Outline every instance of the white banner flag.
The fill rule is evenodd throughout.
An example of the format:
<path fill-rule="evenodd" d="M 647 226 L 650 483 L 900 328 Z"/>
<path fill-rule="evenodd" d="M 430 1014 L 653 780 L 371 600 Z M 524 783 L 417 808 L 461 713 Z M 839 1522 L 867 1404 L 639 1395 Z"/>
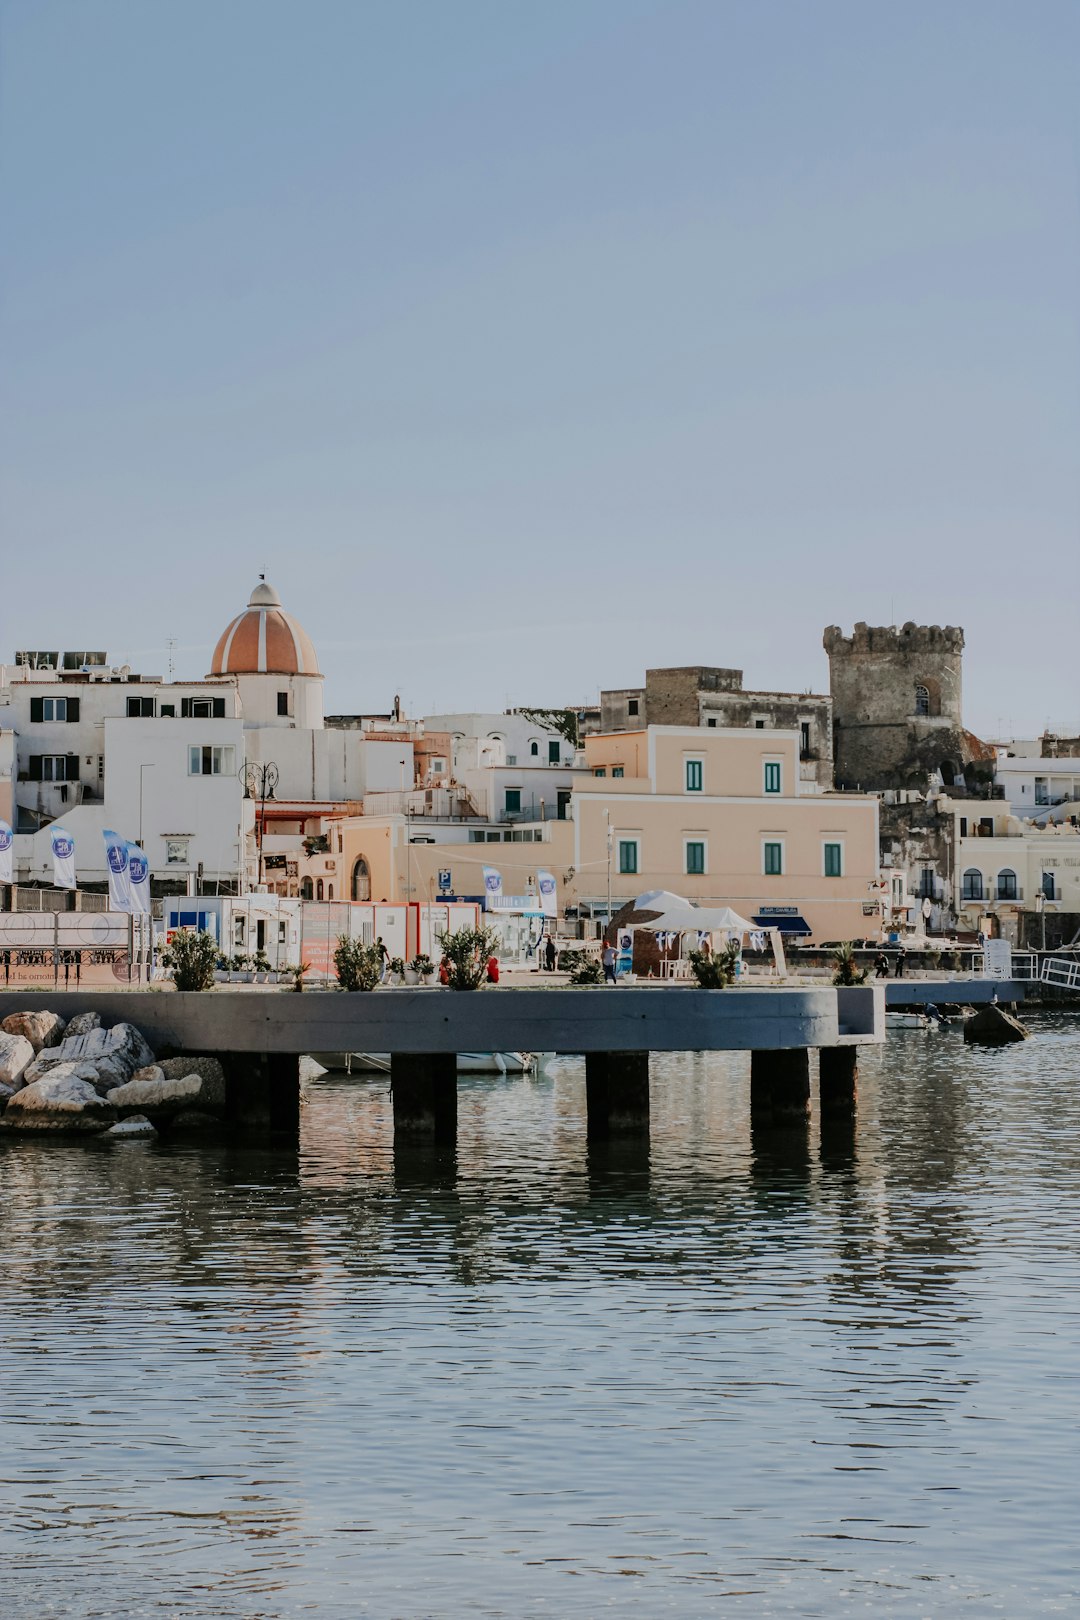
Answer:
<path fill-rule="evenodd" d="M 0 882 L 13 883 L 13 831 L 10 825 L 5 821 L 0 821 Z"/>
<path fill-rule="evenodd" d="M 128 842 L 111 829 L 103 829 L 103 838 L 105 844 L 110 903 L 110 909 L 116 911 L 131 912 L 132 904 L 128 866 Z"/>
<path fill-rule="evenodd" d="M 129 887 L 132 913 L 149 915 L 151 910 L 150 897 L 150 875 L 148 861 L 145 853 L 139 845 L 129 842 L 127 846 Z"/>
<path fill-rule="evenodd" d="M 556 880 L 551 872 L 540 870 L 538 874 L 538 882 L 542 912 L 545 917 L 556 918 L 558 914 L 557 907 L 557 901 Z"/>
<path fill-rule="evenodd" d="M 53 827 L 51 834 L 51 845 L 53 858 L 54 882 L 55 887 L 76 889 L 75 858 L 75 844 L 73 839 L 63 828 Z"/>
<path fill-rule="evenodd" d="M 500 871 L 491 867 L 483 866 L 485 909 L 493 909 L 502 898 L 502 877 Z"/>

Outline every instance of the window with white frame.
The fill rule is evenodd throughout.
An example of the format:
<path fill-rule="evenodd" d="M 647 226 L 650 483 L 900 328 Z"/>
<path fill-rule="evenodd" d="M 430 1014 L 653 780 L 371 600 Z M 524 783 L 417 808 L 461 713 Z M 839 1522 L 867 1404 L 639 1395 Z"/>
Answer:
<path fill-rule="evenodd" d="M 189 865 L 189 839 L 185 837 L 166 837 L 165 842 L 165 858 L 166 864 L 185 866 Z"/>
<path fill-rule="evenodd" d="M 640 856 L 639 839 L 635 837 L 619 837 L 618 842 L 618 870 L 621 875 L 637 875 L 640 869 Z"/>
<path fill-rule="evenodd" d="M 703 760 L 699 757 L 686 757 L 685 762 L 685 791 L 698 793 L 703 791 Z"/>
<path fill-rule="evenodd" d="M 225 776 L 235 774 L 235 748 L 231 745 L 190 745 L 188 775 Z"/>
<path fill-rule="evenodd" d="M 706 840 L 700 836 L 684 838 L 684 872 L 688 875 L 705 875 L 707 868 L 707 851 Z"/>
<path fill-rule="evenodd" d="M 46 698 L 42 700 L 42 721 L 67 721 L 67 698 Z"/>
<path fill-rule="evenodd" d="M 784 867 L 784 848 L 783 841 L 778 839 L 763 840 L 762 849 L 762 870 L 764 875 L 771 876 L 783 875 Z"/>
<path fill-rule="evenodd" d="M 823 843 L 823 876 L 828 877 L 838 878 L 843 876 L 843 841 L 828 840 Z"/>
<path fill-rule="evenodd" d="M 782 768 L 780 760 L 765 760 L 763 770 L 763 781 L 764 793 L 768 795 L 779 795 L 782 791 Z"/>

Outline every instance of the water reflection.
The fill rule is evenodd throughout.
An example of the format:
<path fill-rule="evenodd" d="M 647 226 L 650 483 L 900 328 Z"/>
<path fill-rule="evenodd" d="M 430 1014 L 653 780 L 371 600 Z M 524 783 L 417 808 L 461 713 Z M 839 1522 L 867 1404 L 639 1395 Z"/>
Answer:
<path fill-rule="evenodd" d="M 7 1349 L 0 1526 L 6 1549 L 5 1616 L 153 1613 L 238 1616 L 637 1614 L 982 1613 L 1058 1613 L 1073 1606 L 1073 1350 L 1080 1292 L 1076 1213 L 1080 1182 L 1080 1027 L 1046 1016 L 1036 1041 L 995 1054 L 913 1032 L 862 1058 L 858 1119 L 780 1131 L 751 1130 L 746 1059 L 677 1055 L 655 1064 L 650 1140 L 585 1142 L 583 1065 L 567 1061 L 546 1077 L 463 1084 L 456 1151 L 396 1148 L 386 1080 L 308 1079 L 298 1153 L 185 1144 L 1 1143 L 0 1323 Z"/>

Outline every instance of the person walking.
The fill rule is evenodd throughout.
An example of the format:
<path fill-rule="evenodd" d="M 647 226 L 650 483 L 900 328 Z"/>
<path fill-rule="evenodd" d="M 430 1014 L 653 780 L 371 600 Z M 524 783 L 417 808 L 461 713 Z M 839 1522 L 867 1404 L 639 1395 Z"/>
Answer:
<path fill-rule="evenodd" d="M 894 977 L 898 979 L 902 978 L 907 954 L 905 949 L 902 945 L 898 951 L 896 959 Z"/>
<path fill-rule="evenodd" d="M 548 972 L 555 972 L 557 961 L 557 950 L 552 936 L 548 935 L 545 947 L 545 963 Z"/>
<path fill-rule="evenodd" d="M 616 952 L 613 944 L 609 941 L 605 941 L 601 958 L 605 980 L 614 985 L 616 981 Z"/>
<path fill-rule="evenodd" d="M 874 960 L 874 965 L 876 978 L 880 980 L 888 978 L 889 970 L 889 965 L 888 958 L 884 951 L 880 950 Z"/>

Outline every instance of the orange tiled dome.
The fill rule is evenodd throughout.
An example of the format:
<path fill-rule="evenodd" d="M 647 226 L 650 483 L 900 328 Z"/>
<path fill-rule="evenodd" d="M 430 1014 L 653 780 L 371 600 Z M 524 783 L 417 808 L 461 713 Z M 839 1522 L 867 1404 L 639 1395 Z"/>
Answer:
<path fill-rule="evenodd" d="M 270 673 L 320 675 L 317 658 L 311 640 L 298 622 L 283 610 L 277 592 L 260 575 L 260 581 L 253 591 L 247 609 L 230 623 L 216 645 L 210 675 Z"/>

